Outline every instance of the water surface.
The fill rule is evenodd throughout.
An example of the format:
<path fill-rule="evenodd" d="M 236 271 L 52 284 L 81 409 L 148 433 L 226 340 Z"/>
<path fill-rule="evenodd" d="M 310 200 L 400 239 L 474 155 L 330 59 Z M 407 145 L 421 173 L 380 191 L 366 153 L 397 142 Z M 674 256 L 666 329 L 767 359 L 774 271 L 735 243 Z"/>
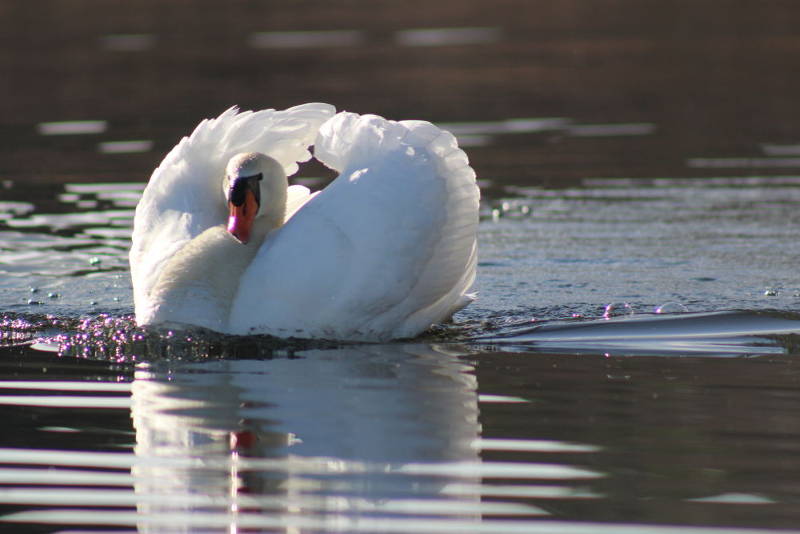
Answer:
<path fill-rule="evenodd" d="M 787 220 L 800 193 L 800 180 L 783 177 L 742 180 L 599 180 L 576 189 L 508 188 L 506 196 L 485 199 L 480 230 L 479 300 L 449 324 L 413 342 L 355 346 L 225 337 L 202 333 L 147 331 L 135 328 L 126 263 L 127 239 L 140 184 L 65 185 L 48 213 L 22 199 L 5 202 L 0 244 L 6 253 L 2 294 L 5 379 L 0 384 L 0 409 L 15 422 L 0 446 L 3 520 L 17 525 L 104 526 L 159 532 L 232 529 L 373 532 L 595 532 L 635 524 L 634 531 L 671 532 L 669 525 L 791 527 L 797 523 L 796 409 L 799 374 L 795 364 L 800 319 Z"/>
<path fill-rule="evenodd" d="M 800 189 L 798 135 L 798 11 L 789 4 L 697 1 L 689 9 L 653 2 L 410 2 L 364 6 L 357 2 L 227 3 L 199 0 L 190 6 L 144 1 L 125 4 L 9 1 L 1 10 L 0 147 L 0 413 L 8 421 L 0 439 L 0 530 L 12 532 L 535 532 L 570 533 L 773 532 L 800 526 L 798 351 L 800 288 L 797 272 Z M 139 329 L 134 325 L 127 259 L 133 212 L 147 176 L 167 151 L 200 120 L 236 104 L 246 108 L 285 107 L 306 101 L 327 101 L 349 111 L 434 120 L 456 133 L 477 171 L 482 191 L 477 301 L 448 324 L 414 340 L 378 345 L 297 342 Z M 296 180 L 320 188 L 331 178 L 320 166 L 308 165 Z"/>

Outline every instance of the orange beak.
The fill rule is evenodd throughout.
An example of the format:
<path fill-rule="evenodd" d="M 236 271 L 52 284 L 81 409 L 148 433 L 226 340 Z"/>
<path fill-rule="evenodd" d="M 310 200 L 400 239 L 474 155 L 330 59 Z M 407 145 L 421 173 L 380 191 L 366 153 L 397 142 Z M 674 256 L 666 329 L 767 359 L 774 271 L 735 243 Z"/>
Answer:
<path fill-rule="evenodd" d="M 245 191 L 245 199 L 240 205 L 236 205 L 231 202 L 228 203 L 229 208 L 228 231 L 238 240 L 245 245 L 250 239 L 253 224 L 258 208 L 258 202 L 252 190 Z"/>

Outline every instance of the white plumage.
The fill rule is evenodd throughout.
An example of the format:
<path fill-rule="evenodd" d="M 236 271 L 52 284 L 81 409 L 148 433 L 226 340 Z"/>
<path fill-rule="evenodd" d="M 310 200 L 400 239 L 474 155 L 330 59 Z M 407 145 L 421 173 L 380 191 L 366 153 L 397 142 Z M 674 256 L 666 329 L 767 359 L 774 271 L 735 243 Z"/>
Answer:
<path fill-rule="evenodd" d="M 242 112 L 228 110 L 216 119 L 203 121 L 189 138 L 182 139 L 153 174 L 135 215 L 131 264 L 137 320 L 140 324 L 196 325 L 227 333 L 375 341 L 416 335 L 436 323 L 445 320 L 471 300 L 467 293 L 475 277 L 479 193 L 472 168 L 452 135 L 424 121 L 393 122 L 376 116 L 338 113 L 326 104 L 308 104 L 281 111 Z M 254 228 L 254 240 L 244 245 L 232 238 L 224 226 L 228 216 L 222 178 L 229 158 L 243 152 L 262 152 L 278 161 L 288 176 L 296 171 L 298 162 L 309 160 L 311 143 L 316 158 L 339 173 L 339 177 L 315 196 L 302 186 L 289 186 L 285 224 L 273 229 L 261 212 L 284 209 L 264 197 Z"/>

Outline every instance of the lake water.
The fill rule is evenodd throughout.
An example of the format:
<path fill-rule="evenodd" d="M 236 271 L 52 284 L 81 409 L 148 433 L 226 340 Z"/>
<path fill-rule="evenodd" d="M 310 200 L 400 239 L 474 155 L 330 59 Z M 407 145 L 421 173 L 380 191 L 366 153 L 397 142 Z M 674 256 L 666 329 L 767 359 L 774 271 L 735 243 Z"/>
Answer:
<path fill-rule="evenodd" d="M 304 5 L 199 2 L 195 5 L 51 3 L 46 11 L 16 0 L 1 13 L 0 32 L 11 44 L 0 51 L 5 72 L 0 113 L 0 412 L 7 422 L 0 436 L 0 532 L 114 532 L 663 533 L 770 532 L 800 529 L 800 281 L 797 274 L 800 179 L 798 112 L 800 39 L 793 34 L 800 12 L 787 4 L 758 9 L 737 1 L 720 14 L 709 0 L 684 11 L 646 2 L 562 2 L 559 7 L 512 1 L 371 6 L 310 2 Z M 143 330 L 134 326 L 127 256 L 134 208 L 152 167 L 196 122 L 237 102 L 244 107 L 280 107 L 311 100 L 331 101 L 341 109 L 434 120 L 455 132 L 477 169 L 482 188 L 478 300 L 449 323 L 417 339 L 379 345 L 302 342 Z M 310 164 L 297 180 L 321 188 L 331 176 Z"/>

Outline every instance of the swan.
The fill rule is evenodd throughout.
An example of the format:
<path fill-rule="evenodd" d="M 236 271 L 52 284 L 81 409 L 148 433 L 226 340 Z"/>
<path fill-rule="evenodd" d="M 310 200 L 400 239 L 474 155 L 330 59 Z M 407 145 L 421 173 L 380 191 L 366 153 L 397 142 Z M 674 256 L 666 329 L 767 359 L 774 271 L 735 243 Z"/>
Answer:
<path fill-rule="evenodd" d="M 480 195 L 474 172 L 454 136 L 425 121 L 391 121 L 378 116 L 335 111 L 329 104 L 309 103 L 282 110 L 240 111 L 235 107 L 202 122 L 168 153 L 151 177 L 136 208 L 129 256 L 137 324 L 181 328 L 195 325 L 226 334 L 374 341 L 413 337 L 437 323 L 445 321 L 475 298 L 469 291 L 474 281 L 477 257 L 476 236 Z M 325 189 L 314 193 L 302 185 L 288 185 L 288 178 L 298 170 L 298 164 L 310 160 L 312 156 L 340 174 Z"/>

